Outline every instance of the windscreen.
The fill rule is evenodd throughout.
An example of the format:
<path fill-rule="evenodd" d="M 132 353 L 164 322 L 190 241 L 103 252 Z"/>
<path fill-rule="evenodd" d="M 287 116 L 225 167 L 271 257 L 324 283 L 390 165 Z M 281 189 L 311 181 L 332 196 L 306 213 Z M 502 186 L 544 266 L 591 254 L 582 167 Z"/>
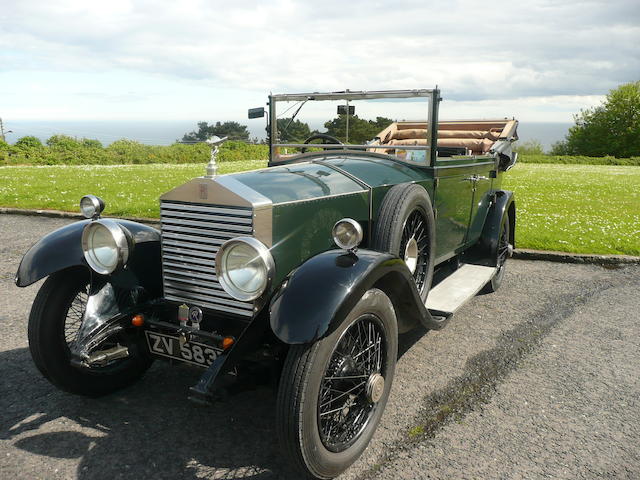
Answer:
<path fill-rule="evenodd" d="M 354 98 L 319 100 L 310 96 L 305 98 L 279 99 L 275 102 L 275 112 L 272 129 L 272 161 L 276 163 L 306 152 L 342 152 L 349 150 L 391 155 L 403 161 L 414 164 L 428 165 L 430 160 L 429 147 L 430 132 L 428 125 L 430 107 L 430 97 L 362 99 Z"/>

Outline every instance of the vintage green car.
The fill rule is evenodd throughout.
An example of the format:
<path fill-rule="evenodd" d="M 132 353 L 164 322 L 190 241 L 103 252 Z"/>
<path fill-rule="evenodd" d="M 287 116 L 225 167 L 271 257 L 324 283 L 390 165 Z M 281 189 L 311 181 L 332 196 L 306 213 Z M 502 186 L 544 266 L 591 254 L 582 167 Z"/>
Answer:
<path fill-rule="evenodd" d="M 106 394 L 140 379 L 155 357 L 185 362 L 204 369 L 200 381 L 190 389 L 189 399 L 207 405 L 231 378 L 240 377 L 244 369 L 266 364 L 278 377 L 276 425 L 283 452 L 306 477 L 333 478 L 353 463 L 367 446 L 382 415 L 391 388 L 398 349 L 398 334 L 419 326 L 440 330 L 463 303 L 482 290 L 492 292 L 499 287 L 514 244 L 516 213 L 513 193 L 501 189 L 502 175 L 517 161 L 510 144 L 517 139 L 517 120 L 438 121 L 440 94 L 438 89 L 417 90 L 270 95 L 267 109 L 250 109 L 250 119 L 268 116 L 269 168 L 227 175 L 216 175 L 215 156 L 219 139 L 212 141 L 212 159 L 205 174 L 160 196 L 161 230 L 132 221 L 100 218 L 105 202 L 91 194 L 82 198 L 80 208 L 87 220 L 75 222 L 44 237 L 25 254 L 15 278 L 22 288 L 46 277 L 31 310 L 28 332 L 30 349 L 36 366 L 51 383 L 68 392 L 91 396 Z M 315 132 L 306 139 L 292 139 L 287 130 L 303 107 L 336 105 L 345 127 L 343 138 Z M 356 140 L 354 104 L 364 102 L 364 112 L 385 109 L 401 99 L 408 115 L 422 116 L 423 121 L 393 121 L 368 141 Z M 278 104 L 297 109 L 286 124 L 278 119 Z"/>

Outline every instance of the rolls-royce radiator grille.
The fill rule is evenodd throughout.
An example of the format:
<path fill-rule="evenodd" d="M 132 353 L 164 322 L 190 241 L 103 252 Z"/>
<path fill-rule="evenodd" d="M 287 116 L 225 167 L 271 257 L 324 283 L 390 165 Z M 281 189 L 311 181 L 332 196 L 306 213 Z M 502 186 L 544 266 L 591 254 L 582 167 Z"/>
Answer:
<path fill-rule="evenodd" d="M 240 236 L 253 236 L 253 217 L 251 208 L 241 208 L 212 205 L 161 201 L 161 210 L 163 286 L 166 299 L 244 316 L 252 316 L 254 303 L 237 301 L 224 291 L 216 276 L 215 256 L 220 246 L 227 240 Z"/>

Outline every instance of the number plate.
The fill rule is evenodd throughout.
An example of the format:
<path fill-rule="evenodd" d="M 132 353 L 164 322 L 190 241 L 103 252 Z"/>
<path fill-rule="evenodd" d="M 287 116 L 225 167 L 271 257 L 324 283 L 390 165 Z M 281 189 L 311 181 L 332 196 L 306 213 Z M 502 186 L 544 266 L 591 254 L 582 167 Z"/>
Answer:
<path fill-rule="evenodd" d="M 223 350 L 198 342 L 190 341 L 181 346 L 180 345 L 179 337 L 154 332 L 146 330 L 145 332 L 149 350 L 153 354 L 196 365 L 207 368 Z"/>

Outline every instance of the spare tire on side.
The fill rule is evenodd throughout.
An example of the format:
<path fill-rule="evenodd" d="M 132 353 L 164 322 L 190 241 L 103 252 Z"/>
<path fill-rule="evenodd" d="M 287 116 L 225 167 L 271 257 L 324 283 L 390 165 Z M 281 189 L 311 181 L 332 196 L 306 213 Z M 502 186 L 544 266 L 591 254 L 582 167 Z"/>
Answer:
<path fill-rule="evenodd" d="M 420 184 L 400 184 L 391 188 L 387 193 L 383 201 L 378 218 L 375 225 L 373 248 L 380 251 L 392 253 L 405 261 L 414 278 L 422 300 L 426 300 L 432 281 L 434 268 L 435 254 L 435 220 L 432 205 L 427 192 Z"/>

